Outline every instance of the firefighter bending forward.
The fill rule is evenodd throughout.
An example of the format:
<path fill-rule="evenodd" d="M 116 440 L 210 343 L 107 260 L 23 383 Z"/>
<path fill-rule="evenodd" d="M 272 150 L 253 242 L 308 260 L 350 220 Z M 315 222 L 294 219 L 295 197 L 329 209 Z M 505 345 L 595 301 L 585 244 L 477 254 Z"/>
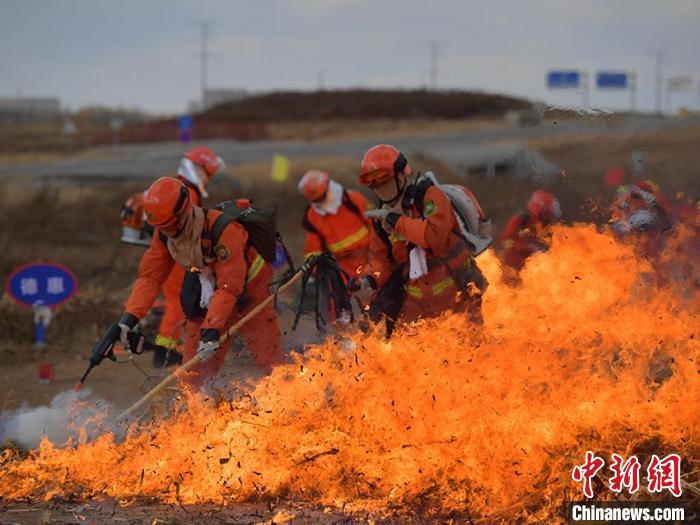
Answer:
<path fill-rule="evenodd" d="M 237 321 L 269 296 L 269 287 L 273 274 L 272 269 L 247 241 L 248 235 L 244 228 L 235 221 L 227 223 L 218 239 L 211 239 L 212 226 L 224 212 L 202 208 L 193 204 L 190 194 L 184 184 L 176 179 L 164 177 L 155 181 L 146 194 L 144 205 L 147 219 L 155 228 L 152 242 L 142 258 L 137 277 L 120 322 L 123 330 L 132 330 L 152 305 L 160 288 L 169 276 L 174 265 L 179 265 L 187 271 L 181 296 L 183 309 L 187 317 L 182 351 L 185 362 L 200 352 L 201 361 L 184 380 L 197 388 L 221 368 L 232 340 L 227 341 L 223 348 L 219 348 L 219 338 Z M 281 338 L 276 311 L 272 303 L 242 327 L 240 332 L 260 372 L 269 373 L 273 365 L 282 362 Z"/>
<path fill-rule="evenodd" d="M 381 208 L 364 213 L 373 220 L 370 242 L 369 264 L 362 277 L 354 279 L 349 285 L 350 289 L 374 289 L 373 303 L 389 319 L 393 318 L 408 322 L 421 318 L 435 317 L 446 311 L 460 312 L 465 311 L 473 322 L 481 323 L 481 294 L 487 284 L 459 231 L 452 205 L 445 193 L 435 186 L 428 187 L 425 193 L 412 199 L 407 198 L 416 188 L 407 181 L 412 171 L 403 155 L 393 146 L 378 145 L 367 151 L 362 161 L 359 183 L 370 188 L 380 201 Z"/>
<path fill-rule="evenodd" d="M 197 206 L 201 206 L 203 198 L 208 197 L 207 188 L 214 176 L 225 168 L 225 164 L 222 158 L 218 156 L 209 147 L 195 147 L 184 154 L 175 176 L 188 189 L 191 202 Z M 171 274 L 163 285 L 162 292 L 165 299 L 165 309 L 158 330 L 156 344 L 170 350 L 176 349 L 181 338 L 185 320 L 185 316 L 180 305 L 180 295 L 185 271 L 180 265 L 174 265 Z M 152 234 L 143 211 L 144 191 L 131 196 L 121 209 L 123 231 L 122 242 L 149 246 Z"/>

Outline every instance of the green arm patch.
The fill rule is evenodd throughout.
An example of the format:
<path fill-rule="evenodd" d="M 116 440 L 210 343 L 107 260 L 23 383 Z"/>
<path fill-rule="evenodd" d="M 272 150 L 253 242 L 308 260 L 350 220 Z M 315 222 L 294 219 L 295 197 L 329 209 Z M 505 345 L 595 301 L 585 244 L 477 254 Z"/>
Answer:
<path fill-rule="evenodd" d="M 218 260 L 220 261 L 224 261 L 228 259 L 230 257 L 230 253 L 228 249 L 223 243 L 220 243 L 215 246 L 214 251 Z"/>
<path fill-rule="evenodd" d="M 433 200 L 429 200 L 424 204 L 423 214 L 426 218 L 427 217 L 433 214 L 437 210 L 437 206 Z"/>

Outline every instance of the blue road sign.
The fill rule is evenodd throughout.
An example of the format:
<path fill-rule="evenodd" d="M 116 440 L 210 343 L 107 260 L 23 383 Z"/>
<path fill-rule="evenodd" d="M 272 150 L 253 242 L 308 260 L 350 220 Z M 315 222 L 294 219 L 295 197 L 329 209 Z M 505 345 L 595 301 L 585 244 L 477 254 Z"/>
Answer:
<path fill-rule="evenodd" d="M 177 118 L 177 124 L 179 131 L 187 131 L 193 129 L 193 120 L 192 116 L 188 115 L 183 115 Z"/>
<path fill-rule="evenodd" d="M 9 277 L 6 284 L 7 293 L 17 302 L 23 305 L 32 307 L 39 306 L 55 307 L 67 301 L 75 293 L 77 286 L 77 280 L 74 274 L 67 268 L 61 265 L 49 263 L 34 263 L 22 267 L 14 271 Z"/>
<path fill-rule="evenodd" d="M 188 115 L 185 115 L 178 117 L 177 121 L 178 131 L 178 136 L 181 143 L 187 143 L 191 141 L 193 136 L 192 132 L 194 124 L 192 116 Z"/>
<path fill-rule="evenodd" d="M 623 72 L 610 72 L 602 71 L 597 73 L 596 84 L 598 88 L 611 89 L 624 89 L 629 87 L 629 77 L 627 73 Z"/>
<path fill-rule="evenodd" d="M 572 70 L 556 70 L 547 72 L 547 88 L 558 89 L 576 88 L 580 87 L 581 81 L 581 76 L 580 72 Z"/>

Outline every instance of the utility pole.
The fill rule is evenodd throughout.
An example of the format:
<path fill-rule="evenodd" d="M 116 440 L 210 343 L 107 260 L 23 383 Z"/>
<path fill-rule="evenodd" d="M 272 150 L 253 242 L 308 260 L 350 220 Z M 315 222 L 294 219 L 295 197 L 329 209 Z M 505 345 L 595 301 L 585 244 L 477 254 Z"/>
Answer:
<path fill-rule="evenodd" d="M 208 67 L 209 52 L 208 49 L 209 29 L 210 23 L 205 21 L 199 23 L 201 30 L 201 39 L 200 62 L 201 69 L 200 73 L 201 103 L 202 109 L 206 109 L 207 102 L 206 98 Z"/>
<path fill-rule="evenodd" d="M 438 83 L 438 74 L 439 70 L 438 68 L 440 49 L 441 51 L 441 43 L 437 41 L 429 41 L 430 59 L 430 82 L 429 86 L 430 90 L 436 90 Z"/>
<path fill-rule="evenodd" d="M 656 85 L 655 102 L 656 110 L 657 114 L 661 114 L 663 109 L 662 106 L 663 75 L 663 50 L 657 49 L 655 53 L 656 59 Z"/>
<path fill-rule="evenodd" d="M 590 93 L 589 82 L 589 75 L 587 71 L 581 71 L 580 74 L 581 87 L 582 103 L 583 109 L 587 109 L 589 106 Z"/>
<path fill-rule="evenodd" d="M 637 75 L 635 71 L 628 73 L 630 96 L 630 104 L 631 112 L 636 112 L 636 102 L 637 80 Z"/>

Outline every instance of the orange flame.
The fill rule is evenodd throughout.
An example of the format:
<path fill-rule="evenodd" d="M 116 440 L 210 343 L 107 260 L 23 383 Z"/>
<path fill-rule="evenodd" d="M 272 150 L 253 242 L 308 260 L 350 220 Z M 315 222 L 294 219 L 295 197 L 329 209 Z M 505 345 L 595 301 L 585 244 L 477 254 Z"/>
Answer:
<path fill-rule="evenodd" d="M 179 503 L 224 503 L 273 497 L 287 497 L 350 509 L 380 509 L 392 505 L 421 505 L 436 509 L 469 509 L 473 516 L 517 516 L 527 509 L 545 519 L 565 498 L 580 499 L 580 488 L 571 481 L 571 466 L 581 462 L 586 450 L 627 455 L 650 438 L 689 459 L 697 450 L 699 402 L 697 297 L 680 299 L 642 277 L 651 270 L 649 263 L 635 257 L 633 248 L 617 243 L 612 236 L 588 225 L 554 227 L 550 251 L 533 256 L 522 271 L 522 286 L 513 289 L 501 284 L 499 263 L 490 251 L 478 259 L 490 282 L 483 306 L 486 323 L 482 330 L 469 327 L 459 315 L 410 325 L 387 342 L 376 334 L 355 337 L 356 348 L 347 354 L 330 342 L 314 348 L 258 383 L 250 398 L 213 407 L 190 399 L 188 410 L 158 424 L 143 427 L 119 444 L 108 434 L 89 444 L 59 449 L 46 441 L 25 460 L 4 452 L 0 492 L 5 499 L 108 496 L 121 499 L 144 497 Z"/>

